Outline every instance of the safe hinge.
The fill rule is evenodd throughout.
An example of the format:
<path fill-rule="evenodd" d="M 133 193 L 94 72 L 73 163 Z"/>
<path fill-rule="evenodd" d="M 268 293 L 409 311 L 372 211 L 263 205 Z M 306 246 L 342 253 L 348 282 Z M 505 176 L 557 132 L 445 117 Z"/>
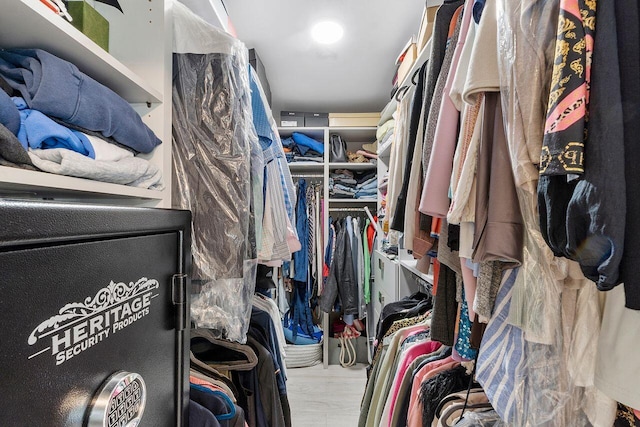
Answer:
<path fill-rule="evenodd" d="M 189 313 L 187 309 L 187 276 L 184 274 L 174 274 L 172 277 L 172 301 L 176 309 L 176 328 L 178 331 L 186 329 L 189 324 Z"/>

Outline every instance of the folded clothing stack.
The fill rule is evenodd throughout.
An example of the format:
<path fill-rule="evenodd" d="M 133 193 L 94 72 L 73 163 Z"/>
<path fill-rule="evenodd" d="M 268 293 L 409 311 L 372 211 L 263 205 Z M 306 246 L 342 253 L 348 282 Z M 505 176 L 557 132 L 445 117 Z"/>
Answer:
<path fill-rule="evenodd" d="M 323 163 L 324 148 L 324 144 L 302 133 L 294 132 L 291 137 L 282 140 L 287 160 L 288 163 L 306 161 L 311 161 L 319 163 Z"/>
<path fill-rule="evenodd" d="M 376 135 L 378 144 L 377 145 L 377 152 L 385 151 L 388 146 L 393 142 L 393 137 L 395 133 L 395 120 L 392 119 L 387 121 L 382 125 L 378 127 Z"/>
<path fill-rule="evenodd" d="M 161 172 L 156 166 L 143 159 L 133 156 L 138 153 L 149 153 L 161 142 L 130 105 L 114 92 L 79 71 L 76 66 L 42 50 L 36 49 L 0 50 L 0 125 L 11 132 L 1 132 L 0 144 L 5 147 L 0 152 L 2 165 L 37 168 L 48 172 L 146 188 L 163 189 Z M 14 161 L 2 154 L 10 146 L 16 148 L 15 137 L 31 162 Z"/>
<path fill-rule="evenodd" d="M 343 198 L 366 199 L 375 200 L 377 196 L 377 179 L 375 171 L 363 172 L 360 173 L 344 169 L 340 169 L 333 171 L 330 175 L 329 184 L 330 198 Z"/>

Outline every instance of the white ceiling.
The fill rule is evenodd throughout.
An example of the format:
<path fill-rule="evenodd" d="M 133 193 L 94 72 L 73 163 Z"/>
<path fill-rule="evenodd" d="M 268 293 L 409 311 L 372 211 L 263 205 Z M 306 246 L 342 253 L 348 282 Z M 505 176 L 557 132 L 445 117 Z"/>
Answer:
<path fill-rule="evenodd" d="M 265 67 L 272 94 L 272 106 L 276 118 L 280 110 L 317 112 L 359 112 L 380 111 L 389 101 L 395 67 L 395 59 L 411 36 L 418 32 L 425 0 L 224 0 L 230 18 L 239 38 L 250 48 L 255 48 Z M 316 22 L 331 20 L 341 23 L 345 30 L 342 40 L 333 45 L 318 45 L 311 39 L 310 29 Z"/>

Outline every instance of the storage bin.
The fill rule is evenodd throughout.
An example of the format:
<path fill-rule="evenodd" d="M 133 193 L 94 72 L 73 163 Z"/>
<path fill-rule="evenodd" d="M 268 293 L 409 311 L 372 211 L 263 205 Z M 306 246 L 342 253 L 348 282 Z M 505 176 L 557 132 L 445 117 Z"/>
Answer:
<path fill-rule="evenodd" d="M 329 117 L 328 113 L 304 113 L 305 117 L 305 127 L 329 127 Z"/>
<path fill-rule="evenodd" d="M 305 117 L 303 112 L 285 111 L 281 111 L 280 115 L 281 119 L 280 126 L 283 127 L 301 127 L 305 126 Z"/>
<path fill-rule="evenodd" d="M 323 346 L 321 342 L 317 344 L 301 345 L 287 345 L 285 349 L 286 354 L 285 363 L 287 368 L 293 368 L 310 367 L 322 363 L 322 352 Z"/>
<path fill-rule="evenodd" d="M 109 51 L 109 22 L 84 0 L 82 1 L 69 1 L 67 7 L 68 13 L 73 17 L 72 25 L 79 30 L 106 51 Z"/>

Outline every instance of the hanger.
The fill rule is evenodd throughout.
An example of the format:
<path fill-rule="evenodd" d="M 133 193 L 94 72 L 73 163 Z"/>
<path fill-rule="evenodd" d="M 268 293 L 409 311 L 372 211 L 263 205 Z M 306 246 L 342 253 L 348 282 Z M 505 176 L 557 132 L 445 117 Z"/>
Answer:
<path fill-rule="evenodd" d="M 395 95 L 395 98 L 397 102 L 400 102 L 400 98 L 406 94 L 406 92 L 411 88 L 408 86 L 401 86 L 397 91 Z"/>
<path fill-rule="evenodd" d="M 254 368 L 258 362 L 258 358 L 254 351 L 249 346 L 221 339 L 216 338 L 211 330 L 202 328 L 191 329 L 191 355 L 194 357 L 190 360 L 197 365 L 208 365 L 218 370 L 231 371 L 248 371 Z M 224 355 L 232 355 L 235 357 L 231 360 L 224 360 Z M 211 357 L 223 359 L 221 360 L 202 360 L 211 358 Z"/>
<path fill-rule="evenodd" d="M 419 74 L 422 70 L 422 66 L 416 69 L 411 78 L 411 83 L 412 81 L 413 85 L 417 85 L 418 83 L 415 79 Z"/>
<path fill-rule="evenodd" d="M 234 418 L 236 415 L 236 409 L 235 405 L 229 396 L 224 393 L 220 391 L 214 391 L 200 385 L 194 384 L 193 383 L 189 385 L 191 389 L 200 391 L 201 392 L 214 395 L 222 399 L 224 402 L 229 412 L 225 414 L 213 414 L 215 418 L 219 421 L 229 420 Z"/>
<path fill-rule="evenodd" d="M 420 72 L 423 72 L 428 63 L 428 60 L 426 60 L 413 74 L 411 78 L 411 82 L 415 85 L 419 84 L 415 80 L 416 76 L 418 76 Z"/>

